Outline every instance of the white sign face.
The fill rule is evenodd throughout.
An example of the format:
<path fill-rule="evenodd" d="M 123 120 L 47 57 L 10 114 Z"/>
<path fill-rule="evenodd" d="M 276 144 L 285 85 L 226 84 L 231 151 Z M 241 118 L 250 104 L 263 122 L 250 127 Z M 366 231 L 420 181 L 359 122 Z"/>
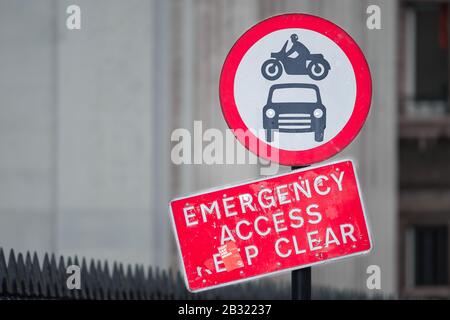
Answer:
<path fill-rule="evenodd" d="M 370 107 L 371 93 L 371 81 L 369 68 L 363 54 L 352 38 L 339 27 L 328 21 L 315 16 L 299 14 L 287 14 L 265 20 L 254 26 L 238 39 L 228 55 L 223 66 L 220 83 L 220 98 L 225 119 L 232 129 L 246 131 L 249 137 L 259 141 L 258 147 L 237 135 L 238 139 L 251 151 L 262 157 L 288 165 L 304 165 L 324 160 L 336 154 L 348 145 L 356 136 L 364 124 Z M 263 152 L 257 149 L 262 146 L 277 152 Z M 278 158 L 271 158 L 271 154 L 276 154 Z"/>
<path fill-rule="evenodd" d="M 234 94 L 238 110 L 246 126 L 259 138 L 270 144 L 277 140 L 279 148 L 289 150 L 307 150 L 325 143 L 331 140 L 342 130 L 352 114 L 354 107 L 356 95 L 356 82 L 352 66 L 348 58 L 335 42 L 320 33 L 305 29 L 291 28 L 275 31 L 265 36 L 253 45 L 244 56 L 237 70 L 234 85 Z M 322 141 L 316 141 L 314 132 L 296 132 L 282 131 L 282 119 L 278 120 L 279 131 L 275 131 L 273 135 L 279 135 L 270 142 L 263 130 L 258 130 L 264 127 L 262 110 L 265 105 L 272 103 L 275 111 L 278 103 L 298 104 L 299 113 L 303 103 L 317 103 L 318 98 L 314 89 L 292 87 L 275 90 L 272 101 L 268 101 L 270 89 L 278 84 L 312 84 L 317 86 L 322 104 L 326 110 L 326 121 Z M 280 51 L 287 41 L 287 51 L 293 46 L 290 38 L 293 34 L 297 35 L 300 42 L 313 54 L 322 54 L 331 66 L 327 76 L 321 80 L 314 80 L 307 74 L 287 74 L 285 69 L 277 80 L 272 81 L 265 78 L 261 71 L 262 64 L 270 58 L 271 53 Z M 295 123 L 303 124 L 308 122 L 298 119 L 285 119 L 287 128 Z M 300 59 L 299 55 L 291 59 Z"/>

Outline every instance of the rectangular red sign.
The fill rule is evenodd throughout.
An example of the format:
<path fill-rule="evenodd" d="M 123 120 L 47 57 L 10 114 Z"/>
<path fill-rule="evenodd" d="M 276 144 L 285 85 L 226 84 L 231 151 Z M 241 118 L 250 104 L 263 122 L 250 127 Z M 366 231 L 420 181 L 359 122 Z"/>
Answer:
<path fill-rule="evenodd" d="M 357 180 L 352 161 L 345 161 L 294 171 L 290 173 L 246 183 L 207 191 L 203 193 L 173 200 L 170 205 L 172 219 L 185 273 L 188 290 L 199 291 L 277 272 L 295 269 L 368 252 L 371 248 L 371 241 L 366 221 Z"/>

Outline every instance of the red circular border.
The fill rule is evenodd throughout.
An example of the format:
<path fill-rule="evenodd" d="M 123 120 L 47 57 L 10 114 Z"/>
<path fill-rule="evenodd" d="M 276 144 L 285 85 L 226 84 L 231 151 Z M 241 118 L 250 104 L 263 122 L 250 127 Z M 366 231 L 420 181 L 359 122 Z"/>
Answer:
<path fill-rule="evenodd" d="M 248 130 L 238 111 L 234 97 L 234 81 L 237 69 L 244 55 L 257 41 L 268 34 L 281 29 L 292 28 L 298 28 L 307 29 L 318 32 L 327 37 L 337 44 L 349 59 L 352 65 L 356 80 L 356 96 L 354 110 L 349 120 L 342 130 L 332 139 L 326 143 L 312 149 L 297 151 L 279 149 L 269 145 L 248 131 L 251 138 L 259 140 L 256 150 L 249 145 L 250 141 L 241 136 L 236 135 L 237 139 L 249 150 L 259 156 L 269 160 L 276 161 L 283 165 L 307 165 L 322 161 L 335 155 L 347 146 L 357 135 L 361 129 L 367 117 L 370 108 L 372 91 L 371 76 L 368 64 L 361 50 L 353 39 L 342 29 L 330 21 L 315 16 L 304 14 L 285 14 L 266 19 L 257 24 L 244 33 L 236 42 L 227 55 L 221 72 L 219 90 L 220 100 L 223 114 L 228 125 L 233 130 Z M 258 148 L 265 148 L 278 149 L 278 156 L 269 151 L 264 154 L 258 152 Z"/>

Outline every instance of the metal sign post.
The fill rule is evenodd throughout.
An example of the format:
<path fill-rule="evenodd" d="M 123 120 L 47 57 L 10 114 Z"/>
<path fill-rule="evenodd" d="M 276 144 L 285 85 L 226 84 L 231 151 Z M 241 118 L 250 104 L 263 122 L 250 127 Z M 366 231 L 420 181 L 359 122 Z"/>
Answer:
<path fill-rule="evenodd" d="M 292 271 L 291 274 L 291 300 L 311 300 L 311 267 L 301 269 Z"/>
<path fill-rule="evenodd" d="M 311 300 L 311 267 L 295 270 L 291 272 L 291 300 Z M 309 166 L 294 166 L 290 168 L 293 170 L 304 168 Z"/>

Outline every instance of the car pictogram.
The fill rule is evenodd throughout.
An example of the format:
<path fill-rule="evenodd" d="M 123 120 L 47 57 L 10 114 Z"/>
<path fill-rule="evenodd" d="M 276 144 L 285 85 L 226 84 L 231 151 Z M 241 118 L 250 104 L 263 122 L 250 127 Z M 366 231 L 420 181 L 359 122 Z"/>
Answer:
<path fill-rule="evenodd" d="M 269 143 L 273 141 L 273 131 L 292 133 L 314 132 L 314 138 L 316 142 L 321 142 L 324 138 L 324 131 L 326 127 L 326 109 L 322 102 L 319 89 L 315 84 L 295 83 L 288 83 L 286 84 L 280 84 L 272 85 L 269 91 L 267 103 L 263 109 L 263 126 L 266 131 L 266 139 Z"/>

